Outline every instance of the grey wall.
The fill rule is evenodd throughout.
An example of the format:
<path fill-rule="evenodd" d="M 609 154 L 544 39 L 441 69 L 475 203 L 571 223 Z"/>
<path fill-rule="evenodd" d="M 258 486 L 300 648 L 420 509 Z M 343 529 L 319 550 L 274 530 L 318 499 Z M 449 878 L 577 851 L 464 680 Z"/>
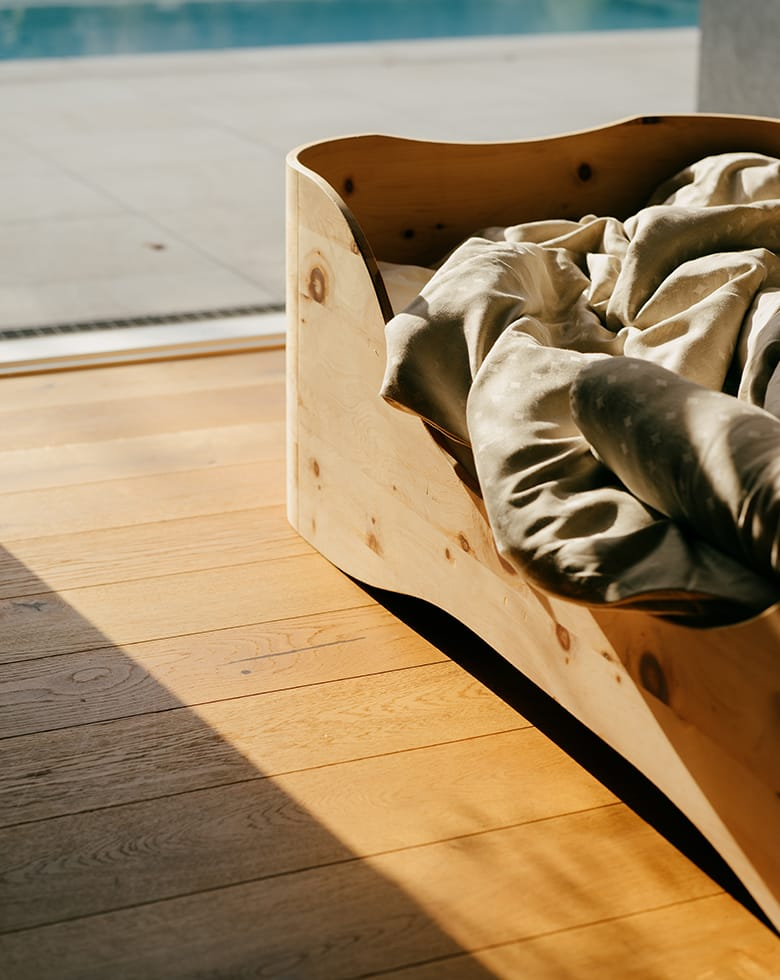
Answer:
<path fill-rule="evenodd" d="M 780 117 L 780 0 L 700 0 L 701 41 L 699 75 L 698 107 L 700 111 L 750 114 Z"/>

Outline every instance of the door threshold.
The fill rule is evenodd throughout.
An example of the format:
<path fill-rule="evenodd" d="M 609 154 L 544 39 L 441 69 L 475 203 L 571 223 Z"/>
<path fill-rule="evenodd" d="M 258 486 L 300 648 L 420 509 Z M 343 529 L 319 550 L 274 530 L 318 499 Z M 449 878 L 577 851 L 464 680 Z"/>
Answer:
<path fill-rule="evenodd" d="M 72 369 L 96 366 L 250 351 L 285 346 L 286 316 L 283 309 L 276 307 L 249 312 L 235 311 L 140 318 L 126 321 L 111 321 L 0 331 L 0 376 Z"/>

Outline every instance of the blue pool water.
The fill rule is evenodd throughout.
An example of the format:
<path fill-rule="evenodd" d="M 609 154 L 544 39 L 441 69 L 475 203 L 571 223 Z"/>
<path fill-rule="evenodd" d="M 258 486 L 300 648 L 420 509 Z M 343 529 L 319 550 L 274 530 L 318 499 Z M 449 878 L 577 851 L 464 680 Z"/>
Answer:
<path fill-rule="evenodd" d="M 100 3 L 84 5 L 57 4 L 24 6 L 24 0 L 0 0 L 0 59 L 120 54 L 320 43 L 626 29 L 661 28 L 692 26 L 698 23 L 698 0 L 216 0 Z"/>

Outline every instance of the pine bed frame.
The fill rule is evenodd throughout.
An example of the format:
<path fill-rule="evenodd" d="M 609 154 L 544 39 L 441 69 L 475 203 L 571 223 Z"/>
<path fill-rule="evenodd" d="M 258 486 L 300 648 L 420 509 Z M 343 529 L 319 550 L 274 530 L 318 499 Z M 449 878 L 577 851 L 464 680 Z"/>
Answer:
<path fill-rule="evenodd" d="M 690 629 L 635 612 L 587 608 L 543 594 L 509 569 L 496 552 L 480 500 L 460 478 L 452 461 L 419 420 L 387 406 L 378 395 L 384 369 L 384 325 L 392 313 L 377 261 L 428 265 L 480 226 L 595 213 L 624 217 L 636 210 L 660 181 L 699 157 L 736 148 L 780 156 L 780 120 L 729 116 L 635 117 L 603 128 L 544 139 L 488 144 L 429 143 L 376 135 L 358 136 L 311 144 L 290 153 L 287 167 L 288 313 L 288 515 L 298 532 L 341 570 L 372 586 L 425 599 L 456 617 L 645 774 L 692 820 L 738 875 L 774 925 L 780 928 L 780 604 L 748 622 L 724 628 Z"/>

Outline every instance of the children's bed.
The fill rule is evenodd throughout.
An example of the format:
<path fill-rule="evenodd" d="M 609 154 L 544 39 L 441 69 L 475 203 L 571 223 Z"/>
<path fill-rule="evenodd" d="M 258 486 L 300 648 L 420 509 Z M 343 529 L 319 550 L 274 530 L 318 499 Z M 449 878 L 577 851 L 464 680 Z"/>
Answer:
<path fill-rule="evenodd" d="M 780 120 L 698 115 L 629 119 L 604 128 L 552 138 L 497 144 L 441 144 L 370 135 L 332 140 L 303 147 L 288 157 L 288 514 L 297 531 L 340 569 L 369 585 L 425 599 L 456 617 L 639 769 L 686 814 L 730 864 L 776 927 L 780 918 L 780 604 L 727 625 L 704 626 L 621 602 L 593 604 L 549 591 L 500 555 L 487 519 L 485 502 L 462 453 L 435 426 L 392 406 L 380 395 L 387 372 L 386 324 L 395 314 L 386 284 L 398 267 L 430 267 L 480 228 L 594 214 L 624 218 L 637 212 L 659 184 L 697 159 L 734 150 L 780 157 Z"/>

